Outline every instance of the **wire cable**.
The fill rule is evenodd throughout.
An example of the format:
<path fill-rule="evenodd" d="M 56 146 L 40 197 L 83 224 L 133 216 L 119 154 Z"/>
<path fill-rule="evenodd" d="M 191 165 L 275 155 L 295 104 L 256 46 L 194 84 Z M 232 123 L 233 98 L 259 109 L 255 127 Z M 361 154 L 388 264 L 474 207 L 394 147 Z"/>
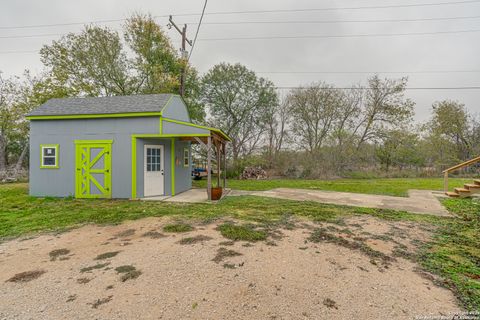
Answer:
<path fill-rule="evenodd" d="M 197 42 L 197 37 L 201 26 L 208 0 L 205 0 L 205 2 L 202 10 L 202 14 L 199 21 L 195 35 L 193 43 L 188 57 L 187 61 L 189 61 L 195 46 L 196 40 Z"/>

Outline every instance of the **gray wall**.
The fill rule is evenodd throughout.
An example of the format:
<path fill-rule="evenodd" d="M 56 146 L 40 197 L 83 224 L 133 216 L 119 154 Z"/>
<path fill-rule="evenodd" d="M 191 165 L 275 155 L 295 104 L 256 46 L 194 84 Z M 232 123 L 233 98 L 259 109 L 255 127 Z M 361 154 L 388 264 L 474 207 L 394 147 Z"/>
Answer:
<path fill-rule="evenodd" d="M 166 121 L 163 121 L 162 128 L 162 133 L 165 134 L 209 134 L 209 131 L 204 129 L 175 123 Z"/>
<path fill-rule="evenodd" d="M 168 104 L 167 104 L 162 112 L 162 116 L 164 117 L 182 121 L 189 122 L 191 121 L 188 112 L 188 110 L 182 99 L 178 96 L 173 96 Z"/>
<path fill-rule="evenodd" d="M 75 140 L 113 140 L 112 149 L 112 198 L 131 198 L 131 134 L 158 134 L 159 126 L 159 117 L 144 117 L 140 118 L 122 118 L 63 120 L 43 120 L 31 121 L 30 154 L 30 194 L 34 196 L 53 196 L 57 197 L 74 196 L 75 190 Z M 171 139 L 152 139 L 137 139 L 137 160 L 136 164 L 137 176 L 137 197 L 143 197 L 144 187 L 144 144 L 164 145 L 164 165 L 165 185 L 164 190 L 166 195 L 171 195 Z M 183 167 L 183 151 L 185 147 L 190 148 L 190 142 L 175 140 L 175 178 L 176 194 L 191 189 L 191 166 Z M 40 169 L 40 144 L 59 144 L 58 169 Z"/>
<path fill-rule="evenodd" d="M 32 120 L 30 126 L 30 194 L 34 196 L 52 196 L 63 197 L 75 194 L 75 140 L 113 140 L 112 149 L 112 198 L 130 198 L 131 194 L 131 134 L 159 134 L 159 117 L 142 117 L 140 118 L 122 118 L 59 120 Z M 59 144 L 59 169 L 40 169 L 40 144 Z M 143 163 L 143 150 L 137 162 Z"/>

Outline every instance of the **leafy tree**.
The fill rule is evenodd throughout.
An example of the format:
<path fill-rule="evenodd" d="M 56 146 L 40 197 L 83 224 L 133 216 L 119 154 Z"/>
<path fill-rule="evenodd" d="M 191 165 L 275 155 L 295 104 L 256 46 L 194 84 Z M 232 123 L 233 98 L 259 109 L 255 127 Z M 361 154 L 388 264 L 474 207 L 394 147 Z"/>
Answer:
<path fill-rule="evenodd" d="M 216 65 L 205 74 L 202 80 L 202 87 L 201 96 L 202 100 L 208 108 L 210 115 L 210 122 L 215 126 L 225 131 L 232 139 L 231 147 L 234 162 L 237 163 L 240 156 L 251 154 L 261 141 L 261 136 L 266 130 L 265 122 L 267 117 L 278 103 L 278 98 L 272 82 L 257 76 L 254 72 L 239 64 L 223 63 Z"/>
<path fill-rule="evenodd" d="M 408 129 L 395 129 L 385 132 L 382 138 L 382 142 L 376 149 L 376 155 L 387 172 L 388 172 L 391 166 L 397 166 L 401 169 L 408 166 L 418 166 L 423 164 L 423 158 L 418 146 L 419 142 L 418 134 Z"/>
<path fill-rule="evenodd" d="M 199 80 L 196 70 L 192 67 L 187 65 L 176 53 L 167 35 L 151 16 L 135 14 L 124 25 L 123 37 L 117 32 L 106 27 L 88 26 L 79 34 L 71 33 L 52 43 L 43 47 L 40 52 L 41 60 L 48 70 L 48 77 L 51 84 L 63 86 L 65 92 L 75 96 L 106 96 L 140 94 L 166 93 L 179 92 L 180 78 L 182 70 L 186 67 L 186 88 L 184 98 L 194 120 L 202 121 L 205 115 L 203 106 L 199 100 Z"/>
<path fill-rule="evenodd" d="M 465 160 L 472 156 L 473 150 L 473 144 L 475 133 L 474 126 L 476 125 L 463 104 L 455 101 L 446 100 L 444 101 L 434 103 L 432 108 L 433 110 L 432 118 L 428 125 L 432 136 L 437 136 L 453 143 L 456 147 L 456 159 Z"/>
<path fill-rule="evenodd" d="M 407 78 L 402 78 L 397 80 L 393 79 L 381 79 L 376 75 L 368 80 L 369 87 L 366 91 L 366 95 L 364 99 L 364 104 L 361 112 L 362 116 L 355 131 L 358 136 L 357 151 L 363 143 L 367 141 L 371 141 L 379 137 L 384 130 L 400 125 L 412 119 L 413 113 L 413 109 L 414 103 L 405 97 L 405 90 L 407 83 Z"/>
<path fill-rule="evenodd" d="M 291 92 L 288 98 L 290 107 L 289 110 L 292 122 L 292 133 L 297 137 L 299 145 L 311 153 L 318 152 L 326 141 L 334 126 L 335 121 L 337 121 L 342 102 L 341 91 L 335 89 L 331 86 L 324 83 L 310 85 L 307 89 L 296 89 Z"/>

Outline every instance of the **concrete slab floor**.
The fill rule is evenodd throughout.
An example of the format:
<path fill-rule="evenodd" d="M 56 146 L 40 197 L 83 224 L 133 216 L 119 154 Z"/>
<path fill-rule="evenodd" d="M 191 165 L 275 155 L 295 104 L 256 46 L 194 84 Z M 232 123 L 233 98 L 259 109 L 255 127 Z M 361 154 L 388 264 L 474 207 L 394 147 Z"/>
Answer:
<path fill-rule="evenodd" d="M 402 197 L 340 192 L 302 189 L 279 188 L 266 191 L 240 192 L 234 191 L 230 196 L 251 195 L 293 200 L 302 201 L 313 201 L 321 203 L 351 206 L 373 208 L 397 210 L 423 214 L 430 214 L 440 216 L 450 216 L 449 212 L 445 209 L 433 192 L 428 190 L 409 190 L 409 197 Z"/>

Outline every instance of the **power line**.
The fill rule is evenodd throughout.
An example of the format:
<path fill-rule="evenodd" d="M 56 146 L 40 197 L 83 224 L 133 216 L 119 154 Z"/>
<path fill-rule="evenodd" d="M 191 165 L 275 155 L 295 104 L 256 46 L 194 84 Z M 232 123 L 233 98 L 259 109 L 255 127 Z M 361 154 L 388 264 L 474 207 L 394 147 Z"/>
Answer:
<path fill-rule="evenodd" d="M 261 10 L 239 11 L 228 11 L 210 12 L 205 15 L 220 15 L 241 14 L 264 13 L 276 13 L 299 12 L 326 11 L 352 10 L 375 9 L 401 8 L 418 7 L 440 6 L 447 5 L 467 4 L 472 3 L 479 3 L 480 0 L 466 0 L 464 1 L 456 1 L 448 2 L 432 3 L 410 4 L 389 5 L 371 6 L 344 7 L 331 7 L 321 8 L 299 9 L 281 9 Z M 194 16 L 199 14 L 191 13 L 187 14 L 176 14 L 176 16 Z"/>
<path fill-rule="evenodd" d="M 306 35 L 284 36 L 264 36 L 242 37 L 216 38 L 202 38 L 196 39 L 199 41 L 222 41 L 245 40 L 258 40 L 281 39 L 296 39 L 337 38 L 344 38 L 367 37 L 378 37 L 401 36 L 412 36 L 431 35 L 446 34 L 471 33 L 480 32 L 480 29 L 472 29 L 468 30 L 439 31 L 427 32 L 422 32 L 400 33 L 378 33 L 358 34 L 336 35 Z M 60 34 L 43 34 L 21 35 L 4 36 L 0 36 L 0 39 L 16 39 L 27 38 L 46 37 L 63 36 L 69 33 Z"/>
<path fill-rule="evenodd" d="M 433 21 L 442 21 L 457 20 L 472 19 L 476 19 L 480 18 L 480 16 L 461 16 L 457 17 L 443 17 L 425 18 L 403 19 L 384 19 L 362 20 L 307 20 L 273 21 L 235 21 L 213 22 L 204 22 L 203 25 L 231 25 L 256 24 L 323 24 L 346 23 L 379 23 L 402 22 L 410 22 Z M 199 23 L 193 22 L 187 22 L 187 24 L 195 25 Z"/>
<path fill-rule="evenodd" d="M 453 73 L 480 73 L 480 70 L 428 70 L 430 71 L 424 70 L 426 71 L 256 71 L 256 73 L 261 74 L 441 74 L 446 73 L 444 74 Z"/>
<path fill-rule="evenodd" d="M 455 1 L 435 3 L 406 4 L 392 5 L 370 6 L 342 7 L 309 8 L 299 9 L 282 9 L 260 10 L 238 11 L 221 11 L 205 13 L 205 15 L 221 15 L 244 14 L 271 13 L 305 12 L 320 11 L 329 11 L 352 10 L 377 9 L 400 8 L 423 7 L 466 4 L 479 3 L 480 0 L 466 0 L 462 1 Z M 95 20 L 80 22 L 57 23 L 49 24 L 44 24 L 12 26 L 0 26 L 1 30 L 12 29 L 38 28 L 64 26 L 79 25 L 94 23 L 104 23 L 119 22 L 128 20 L 124 18 L 122 19 L 113 19 Z M 176 13 L 172 16 L 199 16 L 199 13 Z M 157 15 L 153 18 L 167 18 L 171 15 Z"/>
<path fill-rule="evenodd" d="M 195 44 L 197 40 L 198 34 L 201 26 L 208 0 L 205 0 L 205 2 L 202 10 L 202 14 L 199 21 L 195 35 L 193 43 L 188 57 L 187 61 L 189 61 L 195 46 Z"/>
<path fill-rule="evenodd" d="M 480 89 L 480 86 L 462 86 L 460 87 L 409 87 L 403 88 L 406 90 L 476 90 Z M 351 90 L 355 89 L 360 90 L 368 90 L 372 88 L 366 87 L 326 87 L 321 89 L 332 90 Z M 294 86 L 276 86 L 273 88 L 282 90 L 291 90 L 295 89 L 304 90 L 310 89 L 310 87 Z"/>
<path fill-rule="evenodd" d="M 379 37 L 402 36 L 413 36 L 430 35 L 447 34 L 470 33 L 480 32 L 480 29 L 474 29 L 470 30 L 443 31 L 427 32 L 400 33 L 390 33 L 386 34 L 382 33 L 358 34 L 340 35 L 316 35 L 294 36 L 270 36 L 248 37 L 242 37 L 220 38 L 208 38 L 198 39 L 201 41 L 221 41 L 244 40 L 262 40 L 281 39 L 285 40 L 292 39 L 317 39 L 340 38 L 345 38 L 368 37 Z"/>

